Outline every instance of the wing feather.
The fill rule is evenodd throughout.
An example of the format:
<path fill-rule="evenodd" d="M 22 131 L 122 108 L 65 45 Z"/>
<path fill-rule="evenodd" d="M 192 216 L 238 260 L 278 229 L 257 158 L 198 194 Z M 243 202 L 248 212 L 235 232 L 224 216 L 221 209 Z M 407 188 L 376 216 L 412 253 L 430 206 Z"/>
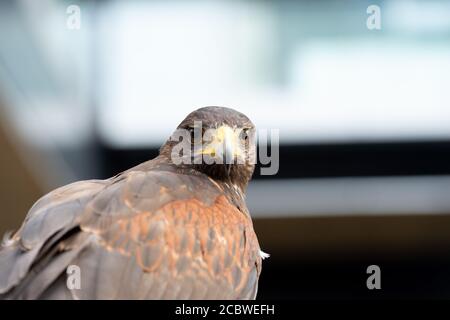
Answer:
<path fill-rule="evenodd" d="M 42 198 L 30 211 L 23 225 L 14 237 L 15 241 L 11 246 L 0 251 L 0 264 L 8 266 L 0 277 L 0 292 L 28 298 L 129 299 L 205 299 L 254 298 L 261 264 L 258 242 L 250 218 L 230 203 L 218 186 L 202 176 L 181 175 L 162 171 L 130 171 L 111 180 L 79 182 L 59 189 Z M 70 264 L 77 264 L 81 270 L 81 289 L 68 289 L 65 285 L 65 268 Z M 38 265 L 43 269 L 35 275 Z M 78 228 L 75 234 L 70 234 L 74 228 Z"/>

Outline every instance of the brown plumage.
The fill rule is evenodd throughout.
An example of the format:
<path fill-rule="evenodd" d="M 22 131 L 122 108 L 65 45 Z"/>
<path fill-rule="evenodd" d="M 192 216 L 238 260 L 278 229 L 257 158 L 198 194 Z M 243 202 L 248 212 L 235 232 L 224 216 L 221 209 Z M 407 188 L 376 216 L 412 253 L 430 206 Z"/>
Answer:
<path fill-rule="evenodd" d="M 168 140 L 161 149 L 158 157 L 106 180 L 81 181 L 59 188 L 40 199 L 30 210 L 20 229 L 5 240 L 0 253 L 0 297 L 9 299 L 253 299 L 256 295 L 261 266 L 260 249 L 244 199 L 245 190 L 254 168 L 247 155 L 245 164 L 174 164 L 170 154 L 176 142 Z M 225 125 L 229 127 L 253 129 L 253 125 L 247 117 L 231 108 L 208 107 L 193 111 L 177 128 L 191 130 L 195 120 L 201 120 L 204 127 L 213 128 Z M 77 265 L 81 271 L 81 289 L 68 289 L 66 271 L 69 265 Z"/>

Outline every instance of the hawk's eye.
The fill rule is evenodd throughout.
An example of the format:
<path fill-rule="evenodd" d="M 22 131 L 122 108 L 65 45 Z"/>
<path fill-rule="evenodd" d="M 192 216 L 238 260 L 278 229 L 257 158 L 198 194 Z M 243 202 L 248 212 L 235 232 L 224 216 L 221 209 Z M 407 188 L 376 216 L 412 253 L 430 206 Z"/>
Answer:
<path fill-rule="evenodd" d="M 195 132 L 195 131 L 194 127 L 190 127 L 188 128 L 190 135 L 190 139 L 192 143 L 194 142 Z"/>
<path fill-rule="evenodd" d="M 249 137 L 249 129 L 243 129 L 241 133 L 241 137 L 244 141 L 248 141 Z"/>
<path fill-rule="evenodd" d="M 193 143 L 198 136 L 198 138 L 201 142 L 206 130 L 205 129 L 203 126 L 201 127 L 189 127 L 188 129 L 190 133 L 191 140 Z"/>

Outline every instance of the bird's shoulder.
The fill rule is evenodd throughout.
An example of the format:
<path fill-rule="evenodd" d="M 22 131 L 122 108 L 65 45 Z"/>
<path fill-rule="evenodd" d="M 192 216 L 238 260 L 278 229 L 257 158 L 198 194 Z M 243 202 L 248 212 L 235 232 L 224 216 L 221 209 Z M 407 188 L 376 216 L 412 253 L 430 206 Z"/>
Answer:
<path fill-rule="evenodd" d="M 173 171 L 157 170 L 142 171 L 138 170 L 132 170 L 116 177 L 90 201 L 86 205 L 80 219 L 80 225 L 83 230 L 97 234 L 110 246 L 119 250 L 128 250 L 129 240 L 133 243 L 145 243 L 146 239 L 152 239 L 159 232 L 155 229 L 163 228 L 168 231 L 175 232 L 183 232 L 176 227 L 180 226 L 185 229 L 194 228 L 217 228 L 228 225 L 234 227 L 250 228 L 253 233 L 251 220 L 244 202 L 237 204 L 226 188 L 204 175 L 181 174 Z M 116 238 L 117 233 L 123 235 L 120 239 Z"/>
<path fill-rule="evenodd" d="M 259 245 L 250 218 L 232 202 L 219 184 L 204 176 L 184 174 L 156 170 L 148 171 L 133 170 L 128 172 L 113 183 L 89 203 L 80 222 L 82 230 L 96 235 L 100 246 L 109 252 L 113 252 L 132 257 L 143 272 L 162 276 L 172 275 L 167 283 L 176 287 L 180 291 L 179 295 L 168 295 L 169 298 L 184 297 L 184 289 L 192 293 L 193 288 L 189 279 L 198 279 L 196 286 L 204 286 L 198 298 L 221 296 L 249 298 L 254 296 L 261 263 Z M 213 285 L 212 281 L 219 281 L 220 286 Z M 174 279 L 178 279 L 178 285 L 173 284 Z M 221 286 L 224 292 L 216 291 Z"/>

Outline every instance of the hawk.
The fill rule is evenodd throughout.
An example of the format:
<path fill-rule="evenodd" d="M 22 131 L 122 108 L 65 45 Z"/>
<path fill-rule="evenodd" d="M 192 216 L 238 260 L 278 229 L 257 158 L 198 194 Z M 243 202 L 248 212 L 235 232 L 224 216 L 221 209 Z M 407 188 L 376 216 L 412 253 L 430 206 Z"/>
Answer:
<path fill-rule="evenodd" d="M 182 121 L 176 130 L 188 133 L 188 152 L 179 155 L 180 139 L 170 139 L 163 144 L 157 157 L 106 180 L 79 181 L 59 188 L 42 197 L 32 206 L 19 230 L 5 236 L 0 253 L 0 297 L 4 299 L 252 299 L 256 297 L 262 261 L 266 255 L 261 251 L 245 201 L 245 191 L 254 170 L 254 163 L 250 160 L 255 151 L 248 143 L 248 137 L 254 134 L 254 124 L 243 114 L 227 107 L 205 107 L 192 112 Z M 69 268 L 78 269 L 79 285 L 71 286 L 69 282 Z M 206 140 L 204 133 L 209 129 L 216 133 Z M 205 154 L 215 161 L 204 161 Z M 226 158 L 234 161 L 220 161 Z"/>

